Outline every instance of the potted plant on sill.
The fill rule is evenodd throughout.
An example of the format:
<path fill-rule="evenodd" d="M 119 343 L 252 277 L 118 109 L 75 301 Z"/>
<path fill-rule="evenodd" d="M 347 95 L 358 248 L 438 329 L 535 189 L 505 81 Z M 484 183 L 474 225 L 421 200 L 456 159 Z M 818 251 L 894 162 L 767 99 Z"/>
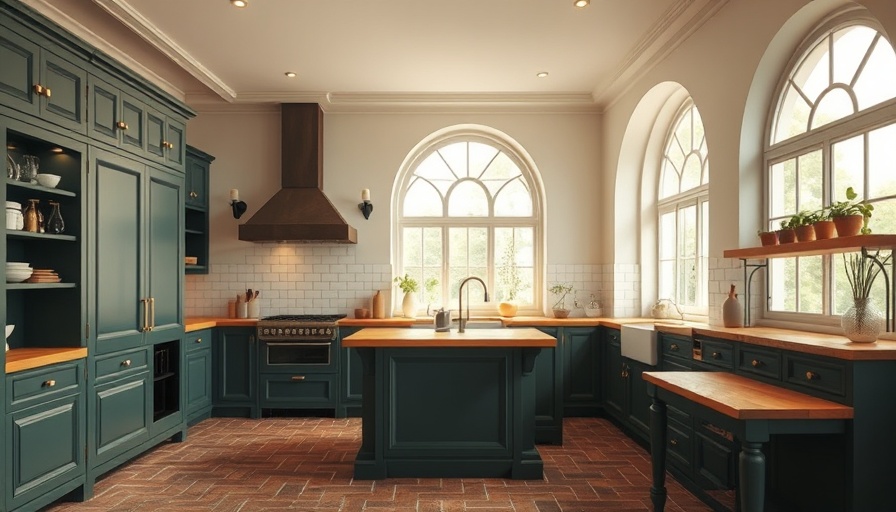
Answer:
<path fill-rule="evenodd" d="M 402 301 L 402 315 L 407 318 L 415 318 L 417 309 L 415 293 L 420 289 L 417 281 L 406 273 L 404 276 L 394 278 L 394 282 L 398 284 L 399 288 L 405 293 Z"/>
<path fill-rule="evenodd" d="M 833 202 L 829 208 L 830 216 L 835 225 L 838 237 L 851 236 L 859 234 L 870 234 L 871 231 L 868 225 L 874 206 L 864 201 L 856 202 L 857 194 L 851 186 L 846 189 L 846 201 Z"/>
<path fill-rule="evenodd" d="M 790 218 L 790 227 L 794 230 L 797 243 L 798 242 L 804 242 L 813 241 L 816 239 L 813 225 L 816 219 L 816 213 L 812 212 L 801 211 Z"/>
<path fill-rule="evenodd" d="M 873 255 L 869 256 L 864 253 L 843 254 L 844 269 L 851 288 L 853 300 L 853 305 L 841 314 L 841 325 L 847 338 L 854 342 L 862 342 L 866 343 L 876 341 L 884 326 L 884 318 L 882 313 L 875 307 L 870 298 L 871 290 L 874 282 L 881 269 L 887 265 L 892 255 L 888 255 L 882 259 L 878 258 L 879 251 Z"/>
<path fill-rule="evenodd" d="M 549 288 L 549 292 L 555 295 L 559 299 L 552 305 L 552 310 L 555 318 L 566 318 L 569 316 L 570 310 L 565 307 L 565 300 L 568 295 L 573 292 L 574 288 L 571 284 L 558 283 Z"/>
<path fill-rule="evenodd" d="M 769 246 L 778 245 L 778 231 L 766 231 L 758 230 L 757 234 L 760 240 L 761 246 Z"/>
<path fill-rule="evenodd" d="M 823 208 L 815 213 L 815 221 L 813 225 L 815 233 L 815 239 L 820 240 L 835 238 L 837 235 L 836 228 L 832 219 L 831 218 L 830 208 Z"/>
<path fill-rule="evenodd" d="M 790 219 L 786 219 L 781 221 L 780 226 L 782 227 L 776 232 L 779 244 L 793 243 L 796 239 L 795 234 L 795 230 L 791 227 L 790 223 Z"/>
<path fill-rule="evenodd" d="M 515 252 L 513 246 L 509 245 L 504 254 L 502 260 L 502 264 L 498 271 L 499 290 L 503 295 L 497 306 L 500 316 L 507 317 L 512 317 L 516 315 L 518 310 L 518 306 L 515 301 L 519 293 L 522 282 L 520 275 L 519 270 L 514 261 L 514 256 Z"/>

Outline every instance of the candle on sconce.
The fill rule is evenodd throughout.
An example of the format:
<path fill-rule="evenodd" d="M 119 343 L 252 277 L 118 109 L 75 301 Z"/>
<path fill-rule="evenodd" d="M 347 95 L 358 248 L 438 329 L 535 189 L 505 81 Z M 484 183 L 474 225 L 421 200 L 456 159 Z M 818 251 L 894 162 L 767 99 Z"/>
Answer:
<path fill-rule="evenodd" d="M 239 201 L 239 193 L 238 189 L 233 188 L 235 189 L 230 189 L 230 200 L 233 201 Z"/>
<path fill-rule="evenodd" d="M 361 200 L 364 201 L 370 201 L 370 190 L 368 189 L 362 189 L 361 192 Z"/>

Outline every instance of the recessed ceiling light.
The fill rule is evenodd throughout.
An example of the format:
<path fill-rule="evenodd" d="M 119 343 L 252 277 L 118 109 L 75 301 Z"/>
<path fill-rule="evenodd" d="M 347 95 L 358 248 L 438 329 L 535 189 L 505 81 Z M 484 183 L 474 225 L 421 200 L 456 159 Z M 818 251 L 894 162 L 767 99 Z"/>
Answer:
<path fill-rule="evenodd" d="M 286 77 L 291 78 L 293 78 L 297 76 L 295 72 L 289 71 L 284 73 Z"/>
<path fill-rule="evenodd" d="M 241 8 L 247 7 L 248 5 L 248 0 L 230 0 L 231 4 L 236 7 Z"/>
<path fill-rule="evenodd" d="M 586 7 L 590 4 L 590 0 L 574 0 L 574 1 L 573 5 L 577 8 L 582 8 Z"/>
<path fill-rule="evenodd" d="M 547 72 L 543 71 L 538 73 L 535 75 L 539 78 L 544 78 L 548 76 L 550 74 Z"/>
<path fill-rule="evenodd" d="M 64 150 L 60 147 L 55 147 L 51 149 L 52 154 L 53 153 L 58 154 L 64 153 Z"/>

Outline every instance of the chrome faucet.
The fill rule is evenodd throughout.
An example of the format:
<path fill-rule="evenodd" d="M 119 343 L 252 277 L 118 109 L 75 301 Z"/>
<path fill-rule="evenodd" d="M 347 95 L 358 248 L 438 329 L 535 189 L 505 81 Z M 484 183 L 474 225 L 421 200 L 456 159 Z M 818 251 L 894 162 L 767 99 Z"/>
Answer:
<path fill-rule="evenodd" d="M 483 280 L 474 276 L 466 278 L 461 282 L 459 289 L 459 306 L 458 333 L 464 333 L 466 321 L 464 320 L 462 302 L 463 296 L 462 292 L 465 285 L 468 281 L 473 280 L 479 281 L 482 285 L 484 290 L 484 301 L 488 303 L 489 297 L 487 287 Z M 468 302 L 467 315 L 467 321 L 469 318 L 469 304 Z"/>

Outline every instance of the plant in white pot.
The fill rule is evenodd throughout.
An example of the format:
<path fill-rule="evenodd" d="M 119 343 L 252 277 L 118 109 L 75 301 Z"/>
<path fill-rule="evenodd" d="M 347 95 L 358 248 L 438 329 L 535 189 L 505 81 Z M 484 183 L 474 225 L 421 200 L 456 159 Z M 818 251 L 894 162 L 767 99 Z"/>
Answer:
<path fill-rule="evenodd" d="M 550 287 L 548 291 L 558 298 L 552 307 L 553 314 L 557 318 L 567 318 L 570 312 L 570 310 L 566 308 L 565 301 L 568 295 L 573 292 L 574 288 L 571 284 L 558 283 Z"/>
<path fill-rule="evenodd" d="M 406 273 L 404 276 L 394 278 L 394 282 L 397 283 L 399 288 L 405 293 L 402 301 L 402 316 L 409 318 L 415 318 L 417 309 L 415 293 L 420 289 L 417 281 Z"/>
<path fill-rule="evenodd" d="M 882 313 L 872 302 L 870 297 L 873 284 L 877 276 L 890 260 L 889 254 L 884 258 L 878 258 L 879 252 L 871 256 L 861 253 L 844 254 L 843 259 L 845 272 L 850 285 L 853 301 L 853 305 L 841 314 L 841 324 L 845 336 L 854 342 L 875 342 L 884 327 L 884 318 Z"/>
<path fill-rule="evenodd" d="M 518 304 L 516 303 L 517 295 L 519 294 L 522 282 L 519 270 L 514 261 L 514 250 L 512 245 L 509 245 L 503 257 L 502 265 L 498 269 L 499 292 L 502 298 L 499 302 L 497 307 L 500 315 L 504 317 L 512 317 L 516 315 L 518 310 Z"/>

